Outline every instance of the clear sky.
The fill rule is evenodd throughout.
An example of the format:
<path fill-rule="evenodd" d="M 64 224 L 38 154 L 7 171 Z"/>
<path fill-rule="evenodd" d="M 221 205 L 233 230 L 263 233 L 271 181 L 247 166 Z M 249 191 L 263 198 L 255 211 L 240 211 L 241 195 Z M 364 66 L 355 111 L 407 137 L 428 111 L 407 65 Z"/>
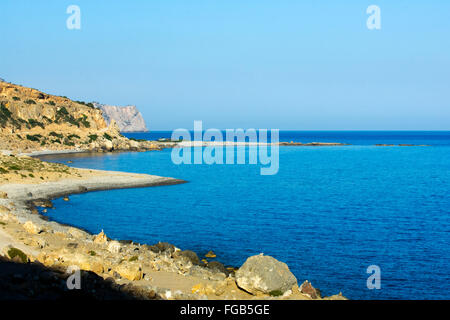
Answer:
<path fill-rule="evenodd" d="M 60 0 L 0 0 L 0 77 L 8 81 L 79 100 L 118 105 L 135 104 L 142 112 L 151 130 L 192 128 L 194 120 L 203 120 L 204 128 L 270 128 L 308 130 L 450 130 L 450 0 L 417 1 L 413 0 L 328 0 L 226 0 L 217 1 L 179 0 L 122 1 Z M 81 30 L 70 30 L 66 28 L 67 6 L 77 4 L 81 10 Z M 381 30 L 368 30 L 366 9 L 373 3 L 381 8 Z"/>

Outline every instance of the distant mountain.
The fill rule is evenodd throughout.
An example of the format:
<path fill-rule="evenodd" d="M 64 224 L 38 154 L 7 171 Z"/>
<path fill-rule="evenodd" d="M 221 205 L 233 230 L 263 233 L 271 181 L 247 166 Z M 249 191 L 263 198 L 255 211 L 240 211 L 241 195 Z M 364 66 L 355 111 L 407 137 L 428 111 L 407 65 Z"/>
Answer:
<path fill-rule="evenodd" d="M 116 122 L 121 132 L 144 132 L 148 131 L 144 120 L 142 115 L 136 107 L 131 105 L 122 107 L 119 106 L 105 105 L 97 103 L 94 103 L 94 106 L 102 110 L 105 121 L 109 124 L 113 119 Z"/>

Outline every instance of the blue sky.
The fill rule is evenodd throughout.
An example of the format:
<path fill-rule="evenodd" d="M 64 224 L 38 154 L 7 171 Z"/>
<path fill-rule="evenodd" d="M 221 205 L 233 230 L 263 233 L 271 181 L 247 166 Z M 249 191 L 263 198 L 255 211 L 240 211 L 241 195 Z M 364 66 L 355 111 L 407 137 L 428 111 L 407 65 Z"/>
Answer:
<path fill-rule="evenodd" d="M 8 81 L 76 99 L 117 105 L 134 104 L 141 110 L 151 130 L 192 128 L 194 120 L 203 120 L 205 128 L 269 128 L 309 130 L 450 130 L 450 1 L 418 1 L 412 0 L 330 1 L 321 0 L 299 1 L 272 0 L 184 1 L 180 0 L 120 1 L 49 0 L 45 1 L 1 0 L 0 5 L 1 50 L 0 55 L 0 77 Z M 81 9 L 81 30 L 67 30 L 66 25 L 66 7 L 76 3 Z M 381 8 L 381 30 L 368 30 L 366 9 L 373 3 Z"/>

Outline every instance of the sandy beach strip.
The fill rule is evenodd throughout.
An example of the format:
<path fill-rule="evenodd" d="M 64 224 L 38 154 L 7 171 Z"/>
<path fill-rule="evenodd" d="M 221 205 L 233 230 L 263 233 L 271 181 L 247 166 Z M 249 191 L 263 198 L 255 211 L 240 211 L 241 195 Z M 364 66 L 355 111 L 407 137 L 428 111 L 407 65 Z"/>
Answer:
<path fill-rule="evenodd" d="M 0 185 L 0 190 L 7 193 L 9 199 L 17 201 L 29 201 L 39 199 L 50 199 L 72 194 L 94 191 L 118 189 L 170 185 L 185 183 L 186 181 L 178 179 L 152 175 L 110 171 L 106 171 L 87 169 L 83 169 L 73 168 L 84 174 L 82 178 L 70 178 L 57 181 L 38 183 L 39 184 L 9 183 Z"/>

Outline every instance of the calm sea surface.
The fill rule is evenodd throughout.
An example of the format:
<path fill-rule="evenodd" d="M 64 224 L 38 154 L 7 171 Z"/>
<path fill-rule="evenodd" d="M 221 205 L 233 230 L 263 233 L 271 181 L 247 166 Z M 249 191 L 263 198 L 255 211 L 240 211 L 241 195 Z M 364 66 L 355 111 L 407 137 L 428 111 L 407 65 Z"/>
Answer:
<path fill-rule="evenodd" d="M 69 202 L 55 200 L 56 209 L 48 212 L 50 219 L 84 228 L 96 234 L 103 228 L 110 238 L 129 239 L 142 243 L 170 242 L 183 249 L 191 249 L 202 255 L 213 249 L 219 261 L 229 265 L 240 266 L 248 256 L 262 252 L 287 263 L 300 282 L 308 279 L 326 295 L 342 292 L 351 299 L 450 299 L 450 132 L 316 132 L 282 131 L 280 141 L 321 142 L 344 142 L 352 145 L 343 147 L 280 147 L 279 173 L 273 176 L 260 176 L 260 165 L 176 165 L 171 162 L 171 150 L 136 153 L 116 153 L 97 155 L 73 155 L 41 157 L 45 160 L 61 162 L 72 160 L 71 166 L 77 167 L 145 173 L 184 179 L 190 182 L 182 185 L 96 192 L 71 196 Z M 367 290 L 367 268 L 370 264 L 381 267 L 381 290 Z M 170 137 L 170 132 L 134 133 L 127 136 L 143 139 Z M 374 147 L 378 143 L 407 143 L 432 145 L 429 147 Z"/>

